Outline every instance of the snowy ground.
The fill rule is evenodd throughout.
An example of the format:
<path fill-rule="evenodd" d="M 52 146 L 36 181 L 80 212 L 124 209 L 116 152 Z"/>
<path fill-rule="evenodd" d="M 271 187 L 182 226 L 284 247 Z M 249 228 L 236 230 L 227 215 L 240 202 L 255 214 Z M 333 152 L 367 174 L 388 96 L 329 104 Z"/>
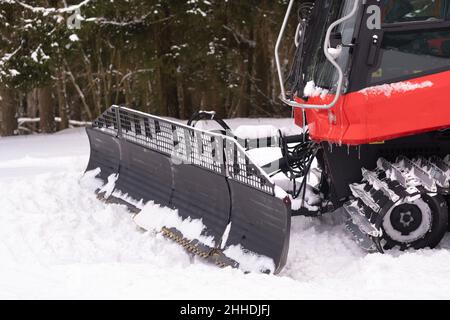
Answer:
<path fill-rule="evenodd" d="M 333 224 L 329 219 L 316 220 L 294 217 L 288 263 L 281 275 L 244 274 L 238 270 L 221 270 L 191 258 L 178 246 L 153 233 L 138 231 L 126 209 L 122 206 L 105 204 L 97 200 L 94 194 L 95 185 L 90 179 L 82 178 L 89 157 L 89 148 L 87 138 L 83 130 L 70 130 L 50 136 L 39 136 L 0 138 L 0 298 L 51 299 L 94 299 L 101 298 L 124 299 L 344 299 L 386 298 L 427 299 L 450 298 L 450 237 L 445 239 L 440 249 L 417 252 L 366 255 L 347 236 L 342 226 Z"/>

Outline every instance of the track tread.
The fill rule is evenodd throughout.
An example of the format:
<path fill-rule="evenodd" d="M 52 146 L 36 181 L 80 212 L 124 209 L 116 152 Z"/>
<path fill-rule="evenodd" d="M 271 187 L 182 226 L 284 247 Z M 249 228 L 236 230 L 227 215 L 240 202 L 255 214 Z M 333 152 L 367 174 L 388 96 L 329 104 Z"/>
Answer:
<path fill-rule="evenodd" d="M 392 163 L 382 158 L 378 160 L 376 169 L 372 171 L 366 169 L 362 169 L 363 179 L 362 183 L 355 183 L 350 186 L 354 198 L 345 204 L 344 208 L 351 206 L 356 207 L 362 217 L 368 220 L 362 224 L 360 218 L 353 219 L 352 223 L 356 224 L 360 223 L 359 228 L 361 232 L 368 229 L 367 221 L 375 229 L 379 231 L 379 236 L 368 235 L 376 244 L 383 239 L 383 221 L 384 217 L 391 207 L 405 199 L 416 199 L 417 197 L 428 198 L 432 198 L 433 194 L 438 196 L 442 195 L 446 197 L 448 203 L 450 191 L 448 187 L 450 184 L 450 155 L 444 158 L 432 157 L 428 159 L 422 157 L 418 157 L 412 160 L 403 156 L 399 156 L 396 162 Z M 357 234 L 357 242 L 364 243 L 364 249 L 373 248 L 365 242 L 361 240 L 361 235 L 353 230 L 351 230 L 353 235 Z M 390 249 L 396 246 L 387 240 L 384 249 Z M 439 236 L 433 237 L 431 246 L 437 245 L 436 238 L 440 237 L 441 232 L 438 230 Z M 405 244 L 400 249 L 407 249 L 409 245 Z M 383 249 L 378 244 L 379 252 Z M 355 213 L 354 210 L 352 213 L 354 218 Z"/>

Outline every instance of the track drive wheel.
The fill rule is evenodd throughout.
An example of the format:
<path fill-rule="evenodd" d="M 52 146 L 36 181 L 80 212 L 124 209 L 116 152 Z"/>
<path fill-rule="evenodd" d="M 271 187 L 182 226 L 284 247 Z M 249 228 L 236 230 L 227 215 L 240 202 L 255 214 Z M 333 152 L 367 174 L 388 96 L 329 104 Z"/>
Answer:
<path fill-rule="evenodd" d="M 440 195 L 430 195 L 425 193 L 416 199 L 412 200 L 402 200 L 398 202 L 390 208 L 384 217 L 382 225 L 383 233 L 383 249 L 388 250 L 398 246 L 402 251 L 410 248 L 419 249 L 436 247 L 445 235 L 448 229 L 448 209 L 446 200 Z"/>

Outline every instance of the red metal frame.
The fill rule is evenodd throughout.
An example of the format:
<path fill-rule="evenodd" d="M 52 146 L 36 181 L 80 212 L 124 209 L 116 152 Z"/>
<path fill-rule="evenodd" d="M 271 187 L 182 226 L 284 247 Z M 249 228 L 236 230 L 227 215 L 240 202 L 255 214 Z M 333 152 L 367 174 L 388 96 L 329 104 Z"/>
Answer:
<path fill-rule="evenodd" d="M 305 110 L 311 138 L 316 141 L 326 141 L 339 144 L 356 145 L 379 142 L 416 134 L 448 128 L 450 127 L 450 71 L 404 81 L 414 84 L 422 84 L 428 81 L 432 83 L 432 86 L 403 92 L 395 91 L 388 96 L 380 92 L 375 93 L 371 90 L 365 90 L 344 95 L 335 107 L 329 110 L 319 110 L 311 109 Z M 317 97 L 309 99 L 307 103 L 314 104 L 323 104 L 331 102 L 334 97 L 330 95 L 323 98 Z M 295 109 L 295 120 L 297 125 L 303 126 L 302 109 Z M 297 99 L 300 103 L 306 103 L 300 99 Z"/>

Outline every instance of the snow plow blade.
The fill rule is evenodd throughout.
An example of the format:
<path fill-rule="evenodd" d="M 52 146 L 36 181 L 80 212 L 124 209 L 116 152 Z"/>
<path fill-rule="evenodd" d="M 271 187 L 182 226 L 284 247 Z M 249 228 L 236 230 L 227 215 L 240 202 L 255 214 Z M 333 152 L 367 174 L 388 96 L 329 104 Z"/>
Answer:
<path fill-rule="evenodd" d="M 222 257 L 227 248 L 241 246 L 245 254 L 254 254 L 272 259 L 273 265 L 272 272 L 279 272 L 286 263 L 289 244 L 291 213 L 289 199 L 275 190 L 275 185 L 262 169 L 255 165 L 240 144 L 233 138 L 212 132 L 205 131 L 123 107 L 113 106 L 101 115 L 87 130 L 91 148 L 90 160 L 87 169 L 89 171 L 100 168 L 99 178 L 106 183 L 114 177 L 115 182 L 110 193 L 114 197 L 127 196 L 120 199 L 119 203 L 126 202 L 136 212 L 140 212 L 131 202 L 137 201 L 150 202 L 177 210 L 179 216 L 183 219 L 201 220 L 205 228 L 203 232 L 205 236 L 213 238 L 214 246 L 206 250 L 198 239 L 186 239 L 169 225 L 160 230 L 164 235 L 175 239 L 193 252 L 200 252 L 202 257 Z M 215 264 L 237 266 L 225 258 Z"/>

